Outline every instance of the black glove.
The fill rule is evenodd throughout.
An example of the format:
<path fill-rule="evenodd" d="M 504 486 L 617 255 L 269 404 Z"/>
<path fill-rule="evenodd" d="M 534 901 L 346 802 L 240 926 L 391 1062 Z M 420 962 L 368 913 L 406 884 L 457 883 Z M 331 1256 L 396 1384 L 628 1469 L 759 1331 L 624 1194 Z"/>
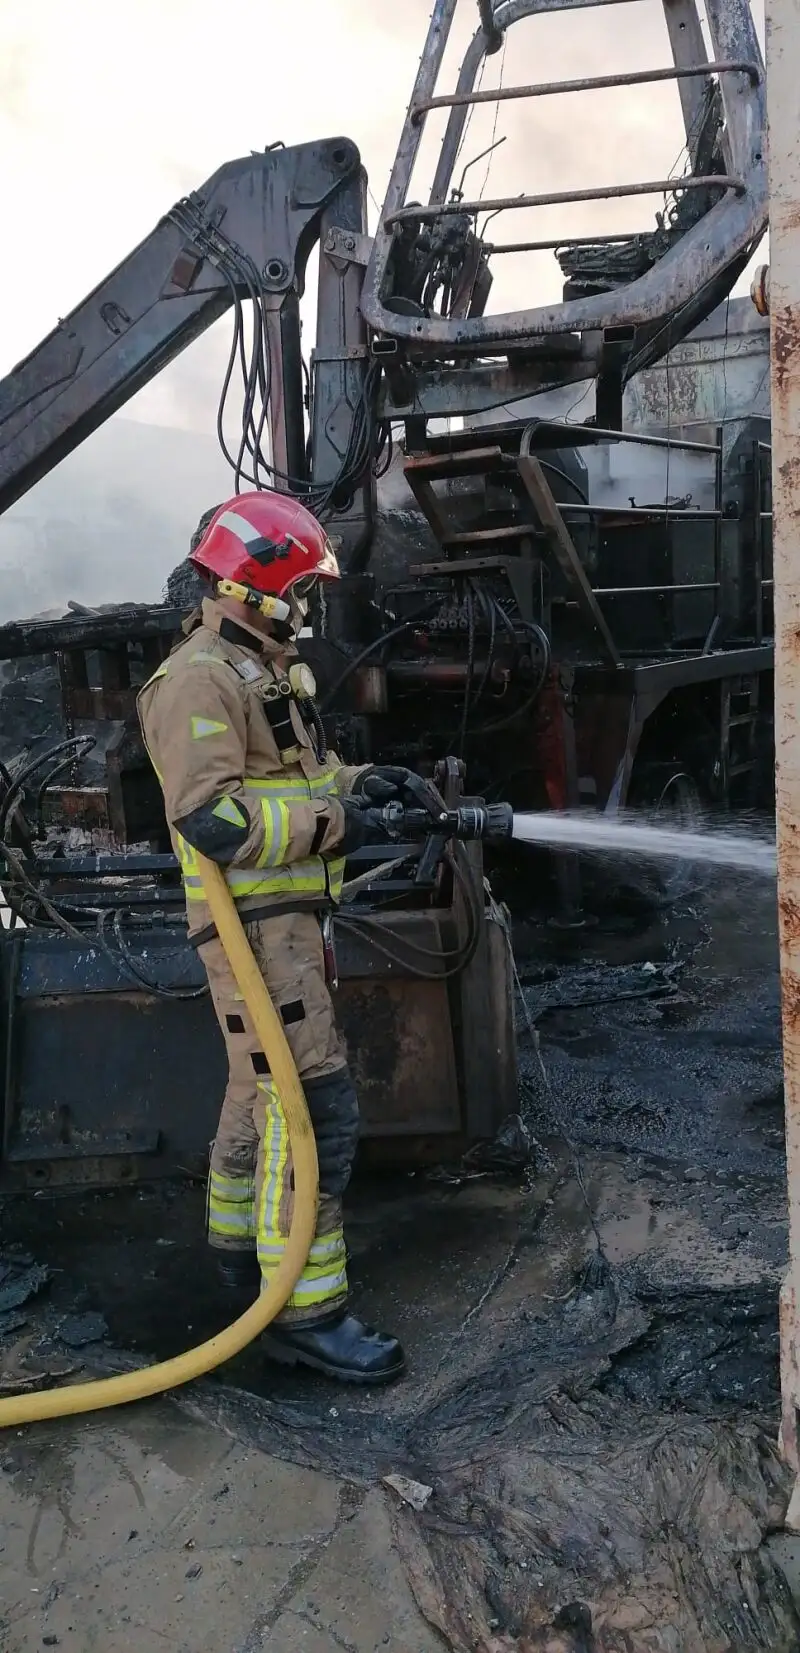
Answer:
<path fill-rule="evenodd" d="M 345 823 L 343 837 L 328 854 L 337 858 L 346 857 L 361 847 L 371 844 L 389 841 L 389 837 L 378 808 L 366 806 L 355 799 L 347 797 L 340 800 L 344 811 Z"/>
<path fill-rule="evenodd" d="M 381 806 L 389 801 L 398 800 L 408 804 L 411 800 L 405 796 L 405 789 L 412 776 L 412 772 L 400 766 L 371 766 L 356 777 L 350 794 L 354 799 L 362 798 L 367 802 Z"/>

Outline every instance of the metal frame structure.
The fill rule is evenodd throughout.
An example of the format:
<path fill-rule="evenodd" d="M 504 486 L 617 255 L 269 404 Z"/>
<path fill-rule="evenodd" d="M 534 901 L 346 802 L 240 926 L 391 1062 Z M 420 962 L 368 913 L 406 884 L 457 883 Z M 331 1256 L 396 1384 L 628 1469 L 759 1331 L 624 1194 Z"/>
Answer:
<path fill-rule="evenodd" d="M 624 0 L 480 0 L 480 25 L 453 97 L 431 205 L 408 215 L 404 197 L 457 0 L 438 0 L 376 241 L 366 235 L 366 180 L 357 150 L 346 138 L 275 149 L 228 163 L 168 213 L 151 234 L 0 384 L 0 511 L 31 486 L 230 306 L 240 329 L 243 304 L 250 303 L 260 352 L 245 372 L 242 445 L 235 474 L 247 485 L 265 477 L 308 499 L 341 539 L 346 579 L 324 598 L 312 644 L 339 751 L 342 737 L 370 757 L 373 743 L 399 739 L 403 762 L 424 729 L 426 761 L 452 749 L 451 704 L 431 691 L 456 689 L 463 708 L 464 744 L 475 674 L 485 666 L 501 700 L 511 683 L 511 720 L 533 711 L 524 731 L 552 807 L 575 807 L 585 779 L 601 808 L 623 800 L 646 722 L 671 693 L 700 685 L 709 698 L 727 693 L 725 728 L 743 729 L 750 744 L 759 698 L 743 682 L 769 670 L 770 649 L 738 622 L 719 635 L 724 610 L 741 615 L 742 560 L 734 520 L 728 529 L 719 485 L 714 509 L 631 508 L 566 497 L 548 483 L 548 451 L 621 439 L 621 386 L 631 363 L 657 359 L 729 289 L 764 221 L 763 73 L 747 0 L 705 0 L 713 24 L 713 63 L 705 59 L 695 0 L 664 0 L 675 69 L 566 84 L 509 89 L 504 99 L 676 78 L 680 87 L 693 175 L 679 185 L 700 198 L 646 278 L 546 310 L 485 319 L 490 248 L 473 232 L 472 203 L 445 200 L 462 128 L 482 56 L 497 51 L 511 22 L 548 11 Z M 201 1072 L 203 1014 L 186 1005 L 182 1013 L 138 967 L 152 945 L 177 986 L 191 985 L 193 963 L 180 943 L 179 884 L 167 847 L 160 796 L 139 740 L 132 711 L 136 683 L 160 659 L 178 617 L 143 610 L 3 629 L 0 658 L 51 652 L 58 657 L 66 735 L 81 721 L 120 725 L 103 745 L 103 784 L 80 784 L 77 767 L 57 797 L 49 795 L 57 832 L 80 826 L 98 853 L 89 866 L 66 854 L 28 858 L 27 868 L 78 917 L 66 936 L 26 931 L 4 952 L 0 1004 L 6 1009 L 6 1150 L 26 1179 L 52 1150 L 63 1171 L 93 1151 L 109 1118 L 106 1080 L 92 1098 L 77 1094 L 56 1114 L 52 1107 L 53 1036 L 74 1030 L 71 1067 L 85 1071 L 83 1038 L 102 994 L 113 1004 L 119 1048 L 140 1054 L 143 1009 L 169 1049 L 176 1048 L 176 1017 L 187 1013 Z M 444 867 L 435 890 L 395 868 L 379 894 L 361 892 L 388 934 L 396 919 L 415 955 L 434 959 L 432 981 L 406 959 L 377 962 L 351 925 L 342 959 L 344 1022 L 366 1092 L 368 1135 L 402 1134 L 407 1129 L 443 1144 L 489 1133 L 514 1100 L 514 1054 L 505 930 L 492 903 L 484 904 L 479 859 L 472 867 L 479 945 L 467 964 L 447 974 L 434 963 L 466 955 L 460 943 L 460 903 L 465 899 Z M 406 570 L 412 582 L 434 576 L 460 605 L 465 588 L 470 634 L 412 638 L 384 663 L 371 657 L 396 575 L 391 546 L 380 540 L 374 473 L 393 417 L 406 421 L 407 474 L 439 542 L 441 560 Z M 469 413 L 541 388 L 598 375 L 597 427 L 519 427 L 509 449 L 505 436 L 474 444 L 474 432 L 442 440 L 426 430 L 435 413 Z M 119 1075 L 122 1097 L 100 1158 L 146 1162 L 191 1155 L 207 1128 L 192 1096 L 163 1152 L 149 1125 L 170 1105 L 137 1067 Z M 686 580 L 673 559 L 672 518 L 703 536 L 703 572 L 694 586 L 705 622 L 676 625 Z M 299 307 L 310 250 L 320 244 L 317 333 L 309 384 L 307 441 Z M 91 943 L 91 907 L 120 918 L 117 955 Z M 386 309 L 380 272 L 406 237 L 412 251 Z M 434 215 L 434 260 L 418 259 L 418 238 L 401 227 Z M 699 116 L 714 108 L 713 139 L 701 154 L 691 143 Z M 636 536 L 642 554 L 631 571 L 613 536 Z M 463 482 L 477 501 L 461 526 L 457 496 Z M 432 1039 L 441 1065 L 437 1074 L 420 1072 Z M 734 758 L 745 777 L 754 768 L 740 737 Z M 507 700 L 492 726 L 509 743 Z M 533 610 L 533 569 L 547 614 Z M 36 792 L 37 827 L 44 819 L 44 791 Z M 598 563 L 582 562 L 593 533 Z M 123 847 L 144 857 L 141 875 Z M 394 1119 L 387 1120 L 385 1096 L 392 1090 Z M 259 450 L 267 428 L 270 461 Z"/>
<path fill-rule="evenodd" d="M 714 307 L 735 263 L 745 263 L 766 224 L 765 96 L 763 63 L 748 0 L 704 0 L 714 58 L 708 59 L 695 0 L 663 0 L 674 59 L 673 68 L 545 85 L 514 87 L 491 93 L 473 90 L 480 65 L 514 23 L 545 13 L 575 11 L 599 4 L 629 3 L 633 0 L 504 0 L 480 5 L 481 25 L 465 55 L 455 92 L 437 96 L 438 79 L 458 0 L 436 0 L 428 33 L 366 273 L 361 309 L 371 329 L 419 352 L 482 352 L 523 345 L 548 350 L 557 336 L 581 334 L 581 374 L 596 359 L 598 331 L 646 328 L 674 316 L 674 344 Z M 487 316 L 474 313 L 454 319 L 396 314 L 387 304 L 396 231 L 401 224 L 422 223 L 453 214 L 469 215 L 630 195 L 719 188 L 723 195 L 643 276 L 613 290 L 553 305 Z M 674 78 L 679 81 L 691 170 L 683 179 L 472 202 L 447 198 L 469 105 L 600 89 Z M 428 112 L 446 106 L 451 111 L 428 206 L 408 206 L 407 195 Z M 697 126 L 711 77 L 716 76 L 724 112 L 724 174 L 695 175 Z"/>

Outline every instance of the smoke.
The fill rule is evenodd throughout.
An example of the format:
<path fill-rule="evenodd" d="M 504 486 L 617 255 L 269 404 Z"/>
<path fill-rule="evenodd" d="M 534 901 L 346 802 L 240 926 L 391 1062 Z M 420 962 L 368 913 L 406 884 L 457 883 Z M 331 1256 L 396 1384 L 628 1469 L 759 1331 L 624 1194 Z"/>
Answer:
<path fill-rule="evenodd" d="M 92 606 L 110 602 L 160 600 L 172 569 L 188 555 L 190 536 L 202 512 L 231 492 L 230 473 L 213 438 L 117 418 L 104 426 L 0 518 L 0 623 L 48 610 L 63 610 L 70 599 Z"/>

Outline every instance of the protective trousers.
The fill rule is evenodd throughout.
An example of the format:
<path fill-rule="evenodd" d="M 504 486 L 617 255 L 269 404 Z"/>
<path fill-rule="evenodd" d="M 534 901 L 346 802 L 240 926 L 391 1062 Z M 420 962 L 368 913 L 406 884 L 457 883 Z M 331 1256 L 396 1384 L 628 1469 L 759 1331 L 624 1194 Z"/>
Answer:
<path fill-rule="evenodd" d="M 350 1177 L 359 1131 L 358 1106 L 326 983 L 321 929 L 316 914 L 298 912 L 244 923 L 248 940 L 283 1024 L 306 1095 L 317 1144 L 320 1178 L 319 1213 L 315 1237 L 304 1272 L 280 1319 L 294 1324 L 315 1323 L 341 1310 L 347 1298 L 346 1256 L 342 1222 L 342 1196 Z M 292 1164 L 282 1103 L 220 942 L 215 938 L 199 948 L 228 1054 L 229 1078 L 211 1158 L 208 1197 L 208 1238 L 211 1246 L 228 1253 L 257 1252 L 263 1281 L 268 1282 L 278 1265 L 287 1240 L 294 1196 Z"/>

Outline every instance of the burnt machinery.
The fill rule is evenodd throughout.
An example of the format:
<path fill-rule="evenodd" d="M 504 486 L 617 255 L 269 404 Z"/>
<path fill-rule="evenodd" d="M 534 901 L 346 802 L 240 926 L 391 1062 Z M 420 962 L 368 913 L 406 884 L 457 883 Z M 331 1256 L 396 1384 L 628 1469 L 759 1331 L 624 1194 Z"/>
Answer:
<path fill-rule="evenodd" d="M 377 232 L 367 236 L 366 180 L 356 146 L 344 138 L 267 151 L 228 164 L 167 214 L 147 239 L 0 384 L 0 508 L 7 507 L 227 309 L 233 312 L 233 339 L 217 426 L 239 487 L 279 485 L 305 498 L 339 539 L 346 579 L 319 604 L 305 649 L 316 671 L 329 733 L 346 759 L 396 755 L 437 779 L 446 811 L 457 810 L 465 786 L 490 802 L 615 808 L 639 796 L 662 806 L 702 787 L 721 800 L 754 797 L 772 658 L 768 427 L 751 424 L 732 445 L 719 433 L 642 439 L 622 430 L 622 392 L 631 375 L 667 354 L 729 291 L 765 228 L 764 71 L 747 0 L 705 0 L 709 56 L 695 0 L 662 0 L 674 63 L 632 75 L 476 91 L 480 62 L 536 14 L 613 0 L 485 0 L 455 91 L 438 91 L 438 76 L 457 0 L 437 0 Z M 171 645 L 189 597 L 172 603 L 0 627 L 6 674 L 38 671 L 53 709 L 56 663 L 61 745 L 46 717 L 39 744 L 1 772 L 6 897 L 19 920 L 0 953 L 5 1034 L 4 1167 L 27 1177 L 130 1176 L 203 1159 L 220 1090 L 222 1053 L 183 928 L 181 895 L 156 786 L 137 736 L 134 692 Z M 438 1152 L 490 1134 L 515 1101 L 509 950 L 504 916 L 484 889 L 480 842 L 454 849 L 443 833 L 394 844 L 385 877 L 353 859 L 350 898 L 338 923 L 341 1013 L 365 1107 L 369 1151 L 397 1155 L 398 1137 Z M 685 124 L 687 167 L 681 178 L 588 191 L 471 201 L 451 181 L 470 106 L 675 79 Z M 664 194 L 665 209 L 643 233 L 554 243 L 565 279 L 562 303 L 506 315 L 487 312 L 495 258 L 549 244 L 489 242 L 478 216 L 589 198 Z M 580 427 L 530 419 L 480 426 L 491 410 L 588 377 L 597 381 L 597 418 Z M 431 110 L 450 110 L 428 204 L 408 201 L 420 136 Z M 317 341 L 305 380 L 299 315 L 308 255 L 320 245 Z M 581 895 L 574 862 L 559 864 L 565 917 L 579 922 Z M 225 413 L 237 361 L 242 367 L 241 421 L 232 447 Z M 455 416 L 465 429 L 436 435 L 430 422 Z"/>

